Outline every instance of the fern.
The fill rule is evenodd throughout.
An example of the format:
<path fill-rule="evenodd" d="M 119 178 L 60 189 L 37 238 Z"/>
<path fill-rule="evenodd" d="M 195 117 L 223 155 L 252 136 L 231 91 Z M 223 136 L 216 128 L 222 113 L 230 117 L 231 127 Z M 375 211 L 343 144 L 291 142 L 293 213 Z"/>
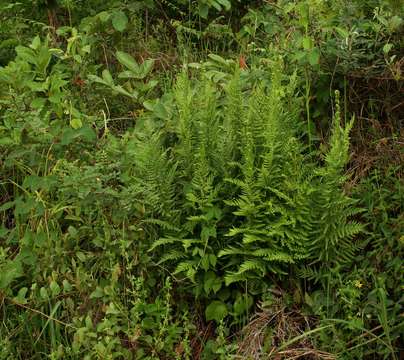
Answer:
<path fill-rule="evenodd" d="M 304 154 L 304 144 L 298 139 L 300 124 L 298 105 L 295 99 L 295 77 L 284 83 L 280 65 L 273 71 L 270 88 L 259 84 L 246 97 L 242 90 L 242 84 L 238 69 L 223 90 L 207 79 L 192 82 L 184 71 L 178 78 L 174 91 L 177 121 L 171 125 L 169 134 L 155 130 L 147 135 L 150 140 L 138 145 L 137 193 L 143 199 L 147 216 L 143 222 L 157 227 L 155 231 L 159 235 L 150 247 L 152 251 L 161 252 L 161 261 L 171 264 L 176 273 L 181 273 L 195 284 L 197 294 L 201 293 L 205 276 L 212 271 L 228 285 L 249 280 L 256 280 L 271 273 L 281 276 L 292 267 L 300 268 L 310 264 L 346 261 L 354 256 L 357 248 L 353 244 L 354 236 L 363 229 L 360 224 L 350 221 L 350 217 L 358 211 L 353 201 L 344 194 L 342 187 L 345 178 L 343 170 L 348 158 L 350 122 L 345 128 L 341 126 L 338 101 L 330 143 L 323 167 Z"/>
<path fill-rule="evenodd" d="M 311 248 L 312 257 L 319 261 L 339 263 L 351 259 L 358 248 L 352 240 L 353 237 L 363 230 L 363 226 L 354 222 L 349 222 L 349 217 L 361 210 L 355 207 L 355 201 L 346 196 L 341 186 L 346 178 L 342 172 L 349 159 L 348 153 L 349 147 L 349 133 L 353 124 L 353 119 L 343 128 L 341 124 L 341 116 L 339 98 L 339 93 L 336 91 L 336 110 L 333 121 L 332 133 L 330 141 L 330 149 L 325 158 L 325 166 L 317 171 L 319 176 L 316 189 L 313 193 L 313 213 L 314 230 L 315 237 L 313 240 Z"/>

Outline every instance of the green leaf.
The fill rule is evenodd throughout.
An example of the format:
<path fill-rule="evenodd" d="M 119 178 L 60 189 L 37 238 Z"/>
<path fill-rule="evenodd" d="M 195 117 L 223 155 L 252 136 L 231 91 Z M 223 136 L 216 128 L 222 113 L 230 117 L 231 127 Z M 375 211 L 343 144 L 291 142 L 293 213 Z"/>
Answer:
<path fill-rule="evenodd" d="M 149 59 L 145 60 L 140 66 L 133 58 L 133 57 L 126 53 L 125 52 L 117 51 L 116 56 L 119 62 L 126 67 L 130 71 L 124 71 L 119 74 L 119 78 L 128 78 L 143 79 L 149 74 L 152 69 L 154 65 L 154 59 Z"/>
<path fill-rule="evenodd" d="M 236 315 L 241 315 L 245 313 L 246 313 L 248 309 L 252 306 L 253 302 L 252 296 L 243 294 L 239 294 L 239 295 L 233 305 L 233 309 Z"/>
<path fill-rule="evenodd" d="M 209 257 L 205 255 L 205 256 L 202 257 L 201 262 L 202 267 L 206 272 L 209 268 Z"/>
<path fill-rule="evenodd" d="M 33 40 L 30 46 L 32 49 L 36 50 L 40 47 L 41 43 L 40 37 L 37 35 Z"/>
<path fill-rule="evenodd" d="M 139 66 L 138 64 L 131 55 L 125 52 L 121 51 L 117 51 L 116 53 L 116 57 L 119 62 L 124 66 L 130 70 L 134 72 L 138 72 L 139 70 Z"/>
<path fill-rule="evenodd" d="M 16 52 L 18 57 L 23 60 L 31 64 L 37 65 L 37 58 L 35 53 L 32 49 L 25 47 L 21 46 L 17 46 L 15 49 Z"/>
<path fill-rule="evenodd" d="M 20 261 L 14 260 L 7 260 L 0 268 L 0 289 L 5 289 L 16 279 L 24 275 L 23 269 Z"/>
<path fill-rule="evenodd" d="M 92 82 L 100 83 L 106 85 L 107 85 L 103 79 L 96 75 L 90 74 L 88 75 L 88 79 Z"/>
<path fill-rule="evenodd" d="M 81 252 L 77 252 L 76 255 L 79 260 L 83 262 L 87 261 L 86 260 L 86 256 L 85 254 Z"/>
<path fill-rule="evenodd" d="M 14 140 L 12 138 L 8 137 L 7 137 L 3 136 L 5 137 L 0 138 L 0 145 L 1 145 L 5 146 L 14 144 Z"/>
<path fill-rule="evenodd" d="M 0 207 L 0 212 L 5 211 L 14 207 L 16 203 L 15 201 L 11 201 L 3 203 Z"/>
<path fill-rule="evenodd" d="M 334 28 L 337 32 L 343 39 L 348 38 L 349 34 L 349 31 L 343 28 L 339 27 L 334 27 Z"/>
<path fill-rule="evenodd" d="M 213 268 L 214 267 L 215 267 L 217 262 L 217 258 L 214 254 L 210 254 L 209 257 L 210 262 Z"/>
<path fill-rule="evenodd" d="M 107 86 L 112 87 L 114 86 L 114 82 L 111 73 L 108 71 L 110 70 L 104 69 L 102 73 L 102 78 L 98 77 L 100 76 L 94 75 L 92 74 L 88 75 L 88 79 L 93 82 L 99 83 Z"/>
<path fill-rule="evenodd" d="M 104 291 L 101 287 L 97 286 L 97 287 L 90 295 L 90 299 L 98 298 L 102 298 L 104 295 Z"/>
<path fill-rule="evenodd" d="M 141 69 L 141 74 L 145 77 L 149 74 L 153 67 L 155 61 L 152 59 L 147 59 L 140 65 Z"/>
<path fill-rule="evenodd" d="M 211 302 L 208 306 L 205 311 L 205 316 L 207 321 L 216 320 L 214 321 L 219 322 L 225 318 L 228 313 L 226 304 L 220 301 L 216 300 Z"/>
<path fill-rule="evenodd" d="M 388 25 L 390 32 L 392 32 L 398 29 L 403 24 L 404 18 L 403 20 L 403 15 L 399 16 L 395 15 L 389 21 Z"/>
<path fill-rule="evenodd" d="M 101 22 L 105 22 L 108 21 L 111 15 L 110 13 L 106 11 L 101 11 L 103 12 L 100 12 L 97 16 Z"/>
<path fill-rule="evenodd" d="M 94 131 L 89 125 L 86 125 L 81 128 L 76 130 L 75 130 L 70 127 L 66 127 L 62 134 L 61 141 L 61 145 L 65 146 L 71 143 L 79 138 L 81 138 L 86 141 L 91 142 L 95 140 L 96 139 L 96 135 Z"/>
<path fill-rule="evenodd" d="M 209 6 L 206 4 L 199 4 L 199 15 L 204 19 L 206 19 L 208 16 L 209 10 Z"/>
<path fill-rule="evenodd" d="M 205 242 L 209 240 L 211 238 L 216 238 L 217 234 L 216 233 L 216 228 L 213 226 L 203 226 L 201 233 L 201 238 L 203 242 Z"/>
<path fill-rule="evenodd" d="M 319 49 L 315 47 L 310 52 L 308 56 L 308 58 L 310 65 L 314 66 L 318 64 L 320 59 L 320 53 Z"/>
<path fill-rule="evenodd" d="M 209 294 L 211 290 L 215 293 L 216 293 L 221 289 L 222 285 L 222 280 L 218 277 L 216 275 L 213 271 L 210 271 L 205 274 L 204 279 L 204 289 L 207 295 Z"/>
<path fill-rule="evenodd" d="M 121 86 L 120 85 L 114 86 L 113 89 L 114 90 L 119 93 L 123 95 L 128 96 L 128 97 L 136 99 L 138 96 L 138 92 L 135 90 L 134 89 L 132 93 L 130 93 Z"/>
<path fill-rule="evenodd" d="M 121 314 L 121 312 L 112 301 L 108 306 L 106 312 L 107 316 L 109 314 L 118 315 L 116 314 Z"/>
<path fill-rule="evenodd" d="M 46 102 L 46 98 L 36 98 L 32 100 L 30 106 L 34 109 L 42 109 Z"/>
<path fill-rule="evenodd" d="M 41 298 L 45 300 L 46 299 L 48 299 L 48 293 L 45 287 L 41 287 L 40 290 L 40 294 Z"/>
<path fill-rule="evenodd" d="M 75 118 L 70 121 L 70 126 L 74 129 L 80 129 L 82 126 L 82 121 L 80 119 L 76 118 Z"/>
<path fill-rule="evenodd" d="M 304 296 L 305 303 L 311 307 L 314 305 L 314 301 L 313 300 L 307 292 L 306 292 Z"/>
<path fill-rule="evenodd" d="M 141 323 L 142 327 L 143 328 L 147 330 L 150 329 L 155 329 L 157 325 L 155 321 L 152 317 L 145 317 L 142 321 Z"/>
<path fill-rule="evenodd" d="M 217 0 L 217 1 L 221 6 L 225 8 L 226 11 L 229 11 L 231 8 L 231 4 L 229 0 Z"/>
<path fill-rule="evenodd" d="M 228 65 L 228 62 L 222 57 L 216 54 L 208 54 L 208 57 L 212 60 L 220 64 L 224 65 Z"/>
<path fill-rule="evenodd" d="M 44 92 L 48 90 L 48 84 L 44 82 L 43 82 L 30 81 L 25 84 L 33 91 L 38 92 Z"/>
<path fill-rule="evenodd" d="M 393 44 L 387 43 L 386 43 L 383 48 L 383 50 L 384 54 L 388 54 L 393 47 Z"/>
<path fill-rule="evenodd" d="M 16 297 L 13 298 L 14 301 L 20 304 L 24 304 L 27 303 L 26 295 L 28 291 L 28 288 L 26 287 L 24 287 L 20 289 Z"/>
<path fill-rule="evenodd" d="M 307 50 L 312 48 L 313 46 L 313 42 L 311 38 L 312 37 L 306 36 L 304 38 L 303 36 L 302 44 L 304 49 Z"/>
<path fill-rule="evenodd" d="M 117 11 L 113 13 L 112 18 L 112 24 L 116 31 L 123 32 L 126 28 L 128 23 L 128 19 L 126 15 L 123 11 Z"/>
<path fill-rule="evenodd" d="M 63 284 L 63 288 L 65 292 L 69 292 L 72 291 L 72 286 L 69 282 L 68 280 L 64 279 L 62 283 Z"/>
<path fill-rule="evenodd" d="M 114 82 L 111 74 L 109 70 L 105 69 L 102 72 L 102 79 L 106 82 L 104 83 L 110 86 L 114 86 Z"/>
<path fill-rule="evenodd" d="M 170 114 L 164 104 L 159 100 L 157 101 L 158 102 L 149 100 L 150 101 L 147 101 L 143 102 L 143 106 L 148 110 L 153 112 L 155 116 L 159 118 L 164 120 L 168 119 Z"/>
<path fill-rule="evenodd" d="M 50 288 L 52 295 L 52 296 L 56 296 L 59 295 L 61 290 L 60 287 L 57 283 L 58 282 L 52 281 L 50 284 Z"/>

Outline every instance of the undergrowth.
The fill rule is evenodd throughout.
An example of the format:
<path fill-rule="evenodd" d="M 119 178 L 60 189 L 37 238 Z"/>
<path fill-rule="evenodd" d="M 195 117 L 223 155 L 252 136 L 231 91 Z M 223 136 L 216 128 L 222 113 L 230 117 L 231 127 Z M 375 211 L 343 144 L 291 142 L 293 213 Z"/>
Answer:
<path fill-rule="evenodd" d="M 402 26 L 401 3 L 393 1 L 354 1 L 339 10 L 337 4 L 314 0 L 284 1 L 246 4 L 228 0 L 108 2 L 85 1 L 1 2 L 0 81 L 0 359 L 400 359 L 403 350 L 402 269 L 404 218 L 402 115 L 398 94 L 402 86 Z M 378 86 L 363 94 L 364 85 L 376 82 L 388 91 L 385 99 L 377 98 Z"/>

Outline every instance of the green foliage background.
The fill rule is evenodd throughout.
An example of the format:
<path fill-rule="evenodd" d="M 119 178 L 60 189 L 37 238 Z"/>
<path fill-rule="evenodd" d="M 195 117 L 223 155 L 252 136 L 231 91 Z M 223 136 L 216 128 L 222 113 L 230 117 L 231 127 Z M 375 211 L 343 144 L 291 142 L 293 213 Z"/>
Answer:
<path fill-rule="evenodd" d="M 0 1 L 0 335 L 0 359 L 251 359 L 284 358 L 399 359 L 403 350 L 403 300 L 402 261 L 404 238 L 403 204 L 404 122 L 402 99 L 404 7 L 401 1 L 296 0 L 258 1 L 203 0 L 193 1 L 4 1 Z"/>

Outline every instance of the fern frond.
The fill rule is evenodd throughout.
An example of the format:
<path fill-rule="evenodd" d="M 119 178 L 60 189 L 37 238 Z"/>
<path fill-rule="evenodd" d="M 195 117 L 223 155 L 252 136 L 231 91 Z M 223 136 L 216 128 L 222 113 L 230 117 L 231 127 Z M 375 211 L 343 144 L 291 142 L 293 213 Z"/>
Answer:
<path fill-rule="evenodd" d="M 258 260 L 247 260 L 242 263 L 239 268 L 238 272 L 228 272 L 225 276 L 225 281 L 226 287 L 233 283 L 238 282 L 246 281 L 248 279 L 256 277 L 262 277 L 266 272 L 266 268 L 265 263 Z"/>
<path fill-rule="evenodd" d="M 193 261 L 184 261 L 180 263 L 179 263 L 174 272 L 174 274 L 185 273 L 186 276 L 193 282 L 195 282 L 196 268 L 197 264 Z"/>
<path fill-rule="evenodd" d="M 229 247 L 220 251 L 219 250 L 218 257 L 220 257 L 232 255 L 247 255 L 250 253 L 245 250 L 245 249 L 233 247 L 229 246 Z"/>
<path fill-rule="evenodd" d="M 292 256 L 284 252 L 277 252 L 270 248 L 266 248 L 262 249 L 259 249 L 252 252 L 253 255 L 264 258 L 269 261 L 275 261 L 289 263 L 295 263 L 295 262 Z"/>
<path fill-rule="evenodd" d="M 158 247 L 159 247 L 176 243 L 182 242 L 182 239 L 174 238 L 161 238 L 153 242 L 152 246 L 150 247 L 148 251 L 152 251 Z"/>
<path fill-rule="evenodd" d="M 176 262 L 182 259 L 186 256 L 184 252 L 183 251 L 173 250 L 172 250 L 167 253 L 168 254 L 163 255 L 161 259 L 156 263 L 159 264 L 159 265 L 168 261 L 172 261 Z"/>
<path fill-rule="evenodd" d="M 177 232 L 181 230 L 167 221 L 161 220 L 160 219 L 148 218 L 149 219 L 145 219 L 141 222 L 148 224 L 158 225 L 160 227 L 165 230 L 169 230 L 175 232 Z"/>
<path fill-rule="evenodd" d="M 239 267 L 238 273 L 241 274 L 245 272 L 252 271 L 257 271 L 263 275 L 266 271 L 266 266 L 265 262 L 255 259 L 253 260 L 247 260 L 242 263 Z"/>

